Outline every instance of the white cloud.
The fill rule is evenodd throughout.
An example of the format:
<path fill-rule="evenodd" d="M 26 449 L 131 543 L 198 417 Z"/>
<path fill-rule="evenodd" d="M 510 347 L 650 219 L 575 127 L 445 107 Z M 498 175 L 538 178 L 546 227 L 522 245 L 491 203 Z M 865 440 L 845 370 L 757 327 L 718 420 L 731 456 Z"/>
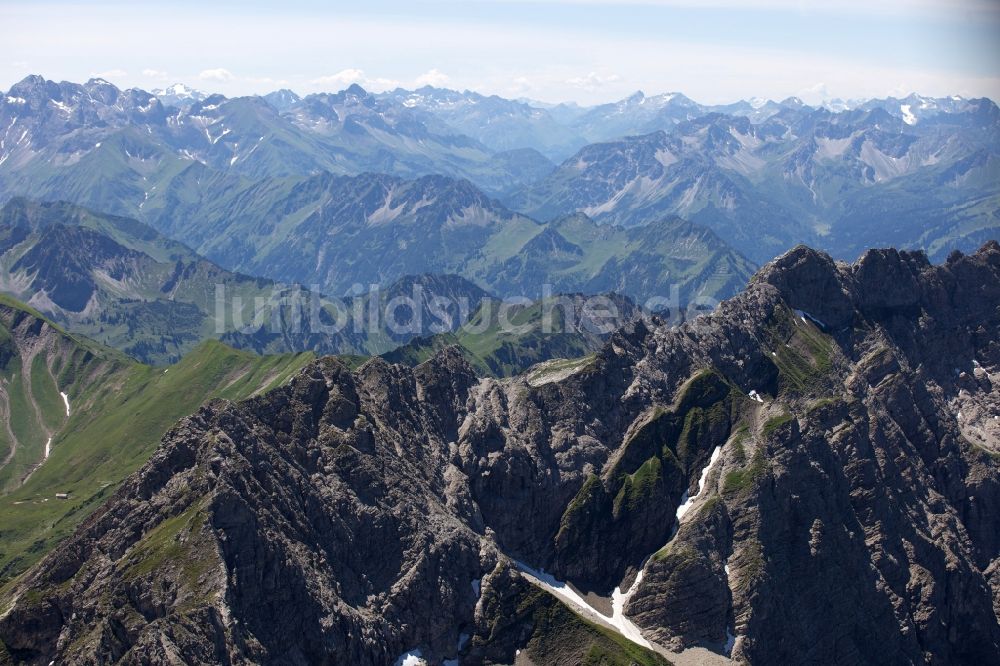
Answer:
<path fill-rule="evenodd" d="M 92 77 L 108 80 L 124 78 L 128 76 L 127 72 L 121 69 L 113 69 L 108 71 L 92 73 Z"/>
<path fill-rule="evenodd" d="M 201 80 L 221 83 L 231 81 L 236 77 L 228 70 L 224 68 L 215 68 L 201 71 L 198 76 Z"/>
<path fill-rule="evenodd" d="M 168 76 L 167 72 L 159 70 L 146 68 L 142 70 L 142 76 L 149 79 L 162 80 L 166 80 Z"/>
<path fill-rule="evenodd" d="M 435 87 L 443 87 L 448 85 L 450 81 L 450 77 L 437 69 L 434 68 L 417 77 L 414 81 L 416 87 L 430 86 Z"/>
<path fill-rule="evenodd" d="M 574 87 L 592 91 L 619 82 L 623 79 L 617 74 L 600 74 L 596 72 L 591 72 L 584 76 L 574 77 L 566 80 L 565 83 Z"/>
<path fill-rule="evenodd" d="M 363 70 L 353 68 L 351 69 L 345 69 L 332 75 L 323 76 L 313 79 L 311 83 L 318 86 L 335 86 L 343 88 L 349 86 L 354 83 L 359 83 L 366 79 Z"/>
<path fill-rule="evenodd" d="M 821 104 L 833 98 L 828 86 L 825 83 L 821 82 L 800 90 L 794 95 L 802 99 L 806 104 L 815 105 Z"/>
<path fill-rule="evenodd" d="M 534 87 L 530 79 L 525 76 L 518 76 L 511 80 L 511 84 L 507 89 L 510 94 L 523 94 L 533 89 Z"/>
<path fill-rule="evenodd" d="M 329 90 L 340 90 L 348 87 L 356 83 L 367 90 L 382 91 L 400 86 L 398 80 L 378 77 L 370 79 L 363 70 L 355 68 L 348 68 L 334 74 L 311 79 L 310 83 L 314 86 Z"/>
<path fill-rule="evenodd" d="M 372 79 L 367 79 L 362 85 L 367 89 L 375 91 L 383 91 L 395 88 L 400 86 L 400 81 L 388 78 L 379 77 Z"/>
<path fill-rule="evenodd" d="M 913 93 L 917 92 L 917 88 L 904 83 L 900 83 L 887 91 L 886 95 L 892 97 L 903 98 Z M 957 88 L 954 92 L 960 92 Z"/>

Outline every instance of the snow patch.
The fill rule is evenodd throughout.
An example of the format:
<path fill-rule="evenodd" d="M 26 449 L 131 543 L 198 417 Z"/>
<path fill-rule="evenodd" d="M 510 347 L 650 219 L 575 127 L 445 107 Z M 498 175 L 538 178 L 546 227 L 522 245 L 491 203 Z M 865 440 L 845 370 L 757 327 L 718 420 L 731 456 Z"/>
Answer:
<path fill-rule="evenodd" d="M 620 587 L 616 587 L 612 595 L 612 615 L 611 622 L 623 636 L 636 643 L 648 648 L 653 647 L 642 635 L 641 630 L 624 614 L 624 608 L 627 602 L 634 594 L 640 584 L 643 577 L 643 570 L 640 568 L 633 583 L 628 590 L 622 593 Z"/>
<path fill-rule="evenodd" d="M 809 323 L 807 322 L 810 321 L 822 328 L 827 328 L 824 322 L 810 314 L 802 310 L 795 310 L 796 315 L 805 323 Z"/>
<path fill-rule="evenodd" d="M 719 457 L 721 453 L 721 447 L 717 446 L 712 453 L 708 465 L 702 470 L 698 485 L 698 489 L 694 496 L 688 497 L 686 491 L 682 499 L 682 504 L 677 508 L 676 515 L 678 522 L 686 514 L 693 504 L 695 499 L 701 494 L 709 473 L 712 467 Z"/>
<path fill-rule="evenodd" d="M 749 397 L 759 403 L 763 403 L 764 401 L 761 397 L 756 390 L 752 390 L 748 393 L 748 397 Z"/>
<path fill-rule="evenodd" d="M 427 661 L 422 656 L 420 649 L 415 649 L 401 655 L 394 663 L 394 666 L 427 666 Z"/>
<path fill-rule="evenodd" d="M 903 121 L 907 124 L 912 125 L 916 124 L 917 120 L 916 116 L 911 112 L 911 105 L 901 105 L 900 109 L 903 116 Z"/>
<path fill-rule="evenodd" d="M 612 616 L 609 617 L 599 612 L 589 604 L 571 587 L 566 583 L 556 579 L 542 570 L 536 570 L 517 560 L 513 561 L 521 572 L 528 575 L 536 584 L 584 614 L 595 617 L 611 626 L 623 636 L 644 647 L 651 648 L 651 644 L 642 635 L 639 629 L 624 613 L 624 607 L 634 593 L 642 579 L 641 568 L 632 585 L 625 593 L 621 592 L 620 587 L 616 587 L 612 595 Z"/>
<path fill-rule="evenodd" d="M 65 405 L 66 415 L 70 416 L 71 412 L 69 399 L 67 394 L 64 392 L 59 392 L 63 400 Z"/>
<path fill-rule="evenodd" d="M 45 459 L 49 458 L 52 439 L 53 438 L 49 437 L 46 443 L 44 453 L 44 459 Z"/>

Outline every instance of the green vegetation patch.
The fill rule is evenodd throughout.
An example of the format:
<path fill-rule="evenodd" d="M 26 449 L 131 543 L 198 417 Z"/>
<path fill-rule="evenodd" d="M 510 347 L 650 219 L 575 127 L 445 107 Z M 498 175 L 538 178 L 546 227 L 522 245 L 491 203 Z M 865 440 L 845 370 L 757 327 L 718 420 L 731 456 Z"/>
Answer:
<path fill-rule="evenodd" d="M 750 464 L 742 468 L 727 472 L 723 480 L 723 494 L 727 495 L 742 492 L 751 487 L 757 480 L 763 476 L 766 469 L 766 465 L 763 454 L 758 450 L 753 456 Z"/>
<path fill-rule="evenodd" d="M 0 580 L 12 578 L 35 562 L 67 536 L 114 492 L 123 479 L 140 467 L 149 458 L 168 429 L 212 398 L 240 400 L 284 384 L 315 357 L 311 353 L 262 356 L 233 349 L 216 341 L 205 342 L 178 363 L 168 368 L 153 368 L 124 360 L 121 355 L 88 342 L 93 349 L 76 347 L 68 357 L 88 361 L 85 365 L 71 359 L 59 372 L 59 385 L 70 395 L 72 415 L 53 437 L 50 458 L 37 468 L 25 484 L 0 497 Z M 65 408 L 56 392 L 57 407 L 65 419 Z M 18 410 L 19 419 L 35 412 Z M 68 499 L 57 499 L 56 493 L 68 493 Z M 26 404 L 20 395 L 17 404 Z M 64 378 L 74 383 L 63 384 Z"/>
<path fill-rule="evenodd" d="M 667 563 L 667 567 L 672 571 L 678 571 L 694 565 L 703 556 L 690 545 L 673 542 L 662 548 L 653 555 L 654 560 Z"/>
<path fill-rule="evenodd" d="M 765 423 L 762 429 L 762 433 L 765 438 L 771 437 L 779 428 L 793 420 L 792 414 L 787 412 L 771 418 Z"/>
<path fill-rule="evenodd" d="M 633 473 L 653 455 L 660 457 L 666 475 L 671 467 L 682 474 L 699 452 L 709 451 L 725 442 L 736 414 L 735 406 L 741 393 L 714 370 L 706 369 L 696 373 L 682 386 L 674 403 L 669 407 L 656 406 L 646 420 L 624 443 L 623 452 L 610 473 L 610 478 L 623 480 L 625 475 Z"/>
<path fill-rule="evenodd" d="M 211 539 L 205 532 L 207 513 L 201 505 L 193 505 L 182 513 L 164 520 L 140 540 L 127 557 L 129 564 L 123 574 L 126 579 L 141 578 L 172 568 L 177 572 L 176 582 L 191 595 L 184 604 L 190 606 L 204 600 L 202 577 L 218 565 L 218 556 Z"/>
<path fill-rule="evenodd" d="M 559 531 L 555 538 L 557 547 L 567 541 L 576 531 L 578 525 L 585 525 L 597 515 L 599 515 L 607 497 L 601 479 L 595 474 L 591 474 L 587 478 L 573 499 L 567 506 L 561 518 Z"/>
<path fill-rule="evenodd" d="M 782 390 L 798 393 L 820 392 L 828 386 L 833 363 L 833 340 L 827 335 L 820 331 L 812 321 L 803 321 L 787 308 L 781 308 L 766 330 L 768 344 L 773 350 L 772 360 L 777 367 Z"/>
<path fill-rule="evenodd" d="M 635 512 L 646 502 L 654 497 L 657 484 L 661 483 L 662 475 L 662 463 L 658 457 L 654 456 L 649 459 L 634 473 L 626 476 L 614 501 L 613 513 L 616 517 L 625 512 Z"/>
<path fill-rule="evenodd" d="M 739 574 L 737 586 L 742 589 L 748 588 L 763 576 L 766 568 L 766 564 L 761 543 L 755 539 L 750 539 L 745 542 L 743 546 L 735 555 L 735 566 Z"/>
<path fill-rule="evenodd" d="M 565 311 L 550 299 L 512 307 L 508 310 L 508 321 L 518 330 L 511 330 L 499 323 L 500 302 L 487 298 L 471 316 L 468 323 L 455 332 L 416 338 L 404 345 L 381 355 L 390 362 L 415 366 L 427 360 L 446 347 L 456 346 L 480 376 L 507 377 L 517 375 L 540 363 L 551 361 L 554 365 L 545 364 L 545 371 L 573 366 L 582 358 L 589 359 L 602 343 L 599 337 L 579 331 L 566 331 Z M 551 308 L 552 332 L 543 332 L 542 323 L 547 308 Z"/>

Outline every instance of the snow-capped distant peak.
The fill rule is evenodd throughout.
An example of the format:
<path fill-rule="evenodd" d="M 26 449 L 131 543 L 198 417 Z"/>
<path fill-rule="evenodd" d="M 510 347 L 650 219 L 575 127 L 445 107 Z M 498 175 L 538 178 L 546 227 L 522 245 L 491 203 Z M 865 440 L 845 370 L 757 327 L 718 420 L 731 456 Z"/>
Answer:
<path fill-rule="evenodd" d="M 193 97 L 197 92 L 181 83 L 177 83 L 168 87 L 164 92 L 167 94 L 174 95 L 180 97 Z"/>
<path fill-rule="evenodd" d="M 171 106 L 186 106 L 192 103 L 204 100 L 209 96 L 204 93 L 189 87 L 182 83 L 176 83 L 164 89 L 155 89 L 151 93 L 160 100 L 164 105 Z"/>
<path fill-rule="evenodd" d="M 834 113 L 838 113 L 852 109 L 855 105 L 855 103 L 851 101 L 838 98 L 835 98 L 826 100 L 822 103 L 822 107 Z"/>

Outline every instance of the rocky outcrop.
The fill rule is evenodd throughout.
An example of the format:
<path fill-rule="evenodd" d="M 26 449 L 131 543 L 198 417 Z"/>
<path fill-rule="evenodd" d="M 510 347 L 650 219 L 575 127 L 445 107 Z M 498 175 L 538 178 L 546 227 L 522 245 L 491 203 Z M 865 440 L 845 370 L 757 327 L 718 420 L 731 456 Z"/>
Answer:
<path fill-rule="evenodd" d="M 598 619 L 590 625 L 526 584 L 513 565 L 542 569 L 594 598 L 612 596 L 656 650 L 702 646 L 747 663 L 991 664 L 1000 662 L 999 453 L 987 422 L 1000 411 L 993 378 L 1000 370 L 1000 245 L 992 244 L 934 267 L 920 255 L 876 250 L 849 267 L 802 247 L 764 267 L 744 293 L 679 328 L 640 319 L 619 330 L 592 359 L 543 366 L 507 380 L 479 379 L 456 349 L 448 349 L 413 369 L 374 359 L 353 372 L 332 358 L 315 362 L 283 388 L 243 403 L 213 402 L 169 432 L 155 456 L 62 546 L 9 590 L 0 635 L 10 660 L 30 663 L 167 662 L 388 664 L 416 649 L 429 661 L 511 662 L 519 649 L 537 663 L 578 663 L 583 640 L 590 655 L 638 650 Z M 657 663 L 640 650 L 631 661 Z M 610 618 L 607 598 L 594 609 Z"/>

